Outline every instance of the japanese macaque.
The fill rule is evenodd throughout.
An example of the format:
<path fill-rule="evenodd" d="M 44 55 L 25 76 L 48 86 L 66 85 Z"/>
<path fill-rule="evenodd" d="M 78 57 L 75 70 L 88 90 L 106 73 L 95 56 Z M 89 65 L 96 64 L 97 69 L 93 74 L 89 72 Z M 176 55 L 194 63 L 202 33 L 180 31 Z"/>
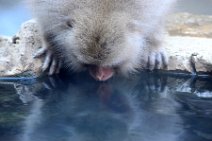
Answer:
<path fill-rule="evenodd" d="M 134 72 L 140 69 L 160 69 L 167 66 L 168 62 L 164 49 L 161 47 L 163 39 L 163 27 L 165 18 L 171 6 L 175 0 L 30 0 L 31 8 L 39 24 L 43 38 L 43 46 L 35 55 L 35 57 L 39 57 L 45 55 L 43 66 L 43 70 L 48 72 L 51 75 L 59 72 L 61 68 L 70 68 L 70 70 L 77 71 L 88 70 L 91 76 L 100 81 L 104 81 L 109 79 L 115 74 L 122 74 L 126 75 Z"/>

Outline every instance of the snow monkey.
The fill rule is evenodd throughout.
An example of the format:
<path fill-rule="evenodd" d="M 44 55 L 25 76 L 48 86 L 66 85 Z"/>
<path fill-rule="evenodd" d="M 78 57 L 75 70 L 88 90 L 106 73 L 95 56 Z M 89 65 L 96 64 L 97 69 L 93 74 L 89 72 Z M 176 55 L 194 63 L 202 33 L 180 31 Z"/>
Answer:
<path fill-rule="evenodd" d="M 48 72 L 51 75 L 59 72 L 62 67 L 74 71 L 88 70 L 91 76 L 97 80 L 102 81 L 108 80 L 110 78 L 115 74 L 129 74 L 141 69 L 160 69 L 166 67 L 168 63 L 165 51 L 162 46 L 163 36 L 163 31 L 165 18 L 171 6 L 175 0 L 30 0 L 30 6 L 39 24 L 42 35 L 43 46 L 35 55 L 35 57 L 39 57 L 45 55 L 43 66 L 43 70 Z"/>

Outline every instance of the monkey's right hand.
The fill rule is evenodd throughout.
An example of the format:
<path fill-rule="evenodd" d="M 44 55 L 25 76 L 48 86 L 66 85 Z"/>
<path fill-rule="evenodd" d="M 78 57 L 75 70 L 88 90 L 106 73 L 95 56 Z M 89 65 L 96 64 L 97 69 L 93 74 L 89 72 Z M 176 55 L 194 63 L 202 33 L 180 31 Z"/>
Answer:
<path fill-rule="evenodd" d="M 45 72 L 49 73 L 47 74 L 49 75 L 58 74 L 60 71 L 62 65 L 62 61 L 55 56 L 51 50 L 50 51 L 47 47 L 43 47 L 41 48 L 35 53 L 34 58 L 39 58 L 43 56 L 44 56 L 44 62 L 42 67 L 42 71 Z"/>

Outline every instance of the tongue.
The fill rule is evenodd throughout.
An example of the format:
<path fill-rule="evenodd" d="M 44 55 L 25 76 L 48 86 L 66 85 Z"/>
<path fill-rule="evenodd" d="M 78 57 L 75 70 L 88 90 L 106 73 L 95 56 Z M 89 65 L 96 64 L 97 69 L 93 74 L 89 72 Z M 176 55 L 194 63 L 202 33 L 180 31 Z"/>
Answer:
<path fill-rule="evenodd" d="M 91 67 L 89 70 L 91 76 L 95 79 L 99 81 L 105 81 L 112 77 L 114 73 L 113 69 L 108 67 L 98 67 L 94 66 L 96 67 Z"/>

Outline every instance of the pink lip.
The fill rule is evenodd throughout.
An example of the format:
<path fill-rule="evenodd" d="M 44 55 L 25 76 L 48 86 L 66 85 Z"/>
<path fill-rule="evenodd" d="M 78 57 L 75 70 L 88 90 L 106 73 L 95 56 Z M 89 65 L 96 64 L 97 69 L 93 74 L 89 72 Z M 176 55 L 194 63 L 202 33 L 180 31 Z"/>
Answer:
<path fill-rule="evenodd" d="M 115 71 L 111 68 L 107 67 L 100 67 L 96 66 L 98 67 L 94 66 L 96 67 L 91 67 L 89 70 L 91 76 L 95 79 L 99 81 L 105 81 L 109 79 L 113 76 L 114 72 Z"/>

